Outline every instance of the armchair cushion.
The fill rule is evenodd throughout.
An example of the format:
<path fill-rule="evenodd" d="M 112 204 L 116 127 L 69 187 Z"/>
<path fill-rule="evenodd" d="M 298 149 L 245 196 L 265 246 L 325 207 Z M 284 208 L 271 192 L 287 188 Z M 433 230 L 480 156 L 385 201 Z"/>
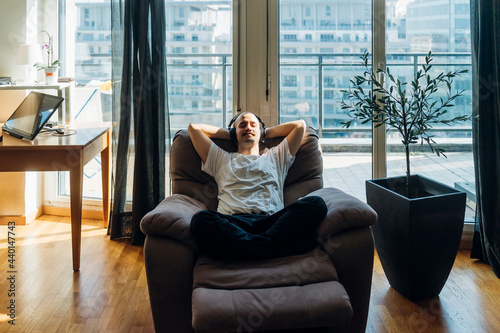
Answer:
<path fill-rule="evenodd" d="M 178 240 L 196 249 L 195 241 L 192 237 L 190 230 L 191 217 L 198 211 L 206 209 L 204 204 L 186 195 L 175 194 L 165 199 L 153 210 L 144 216 L 140 225 L 142 230 L 146 235 L 159 236 L 163 236 Z"/>
<path fill-rule="evenodd" d="M 356 198 L 351 196 L 340 190 L 333 188 L 323 188 L 310 193 L 309 195 L 320 196 L 325 202 L 328 208 L 328 212 L 325 218 L 318 227 L 317 232 L 321 239 L 326 240 L 333 235 L 345 230 L 350 229 L 373 225 L 377 219 L 377 214 L 370 206 Z"/>
<path fill-rule="evenodd" d="M 353 312 L 350 300 L 345 289 L 338 281 L 337 272 L 328 255 L 319 249 L 299 255 L 267 260 L 246 260 L 236 261 L 216 260 L 202 255 L 195 264 L 192 301 L 193 327 L 198 330 L 227 330 L 235 326 L 235 322 L 239 326 L 238 331 L 251 331 L 264 329 L 314 327 L 345 325 L 351 319 Z"/>
<path fill-rule="evenodd" d="M 337 280 L 307 285 L 257 289 L 242 289 L 234 290 L 199 288 L 195 289 L 192 295 L 193 309 L 192 325 L 195 330 L 220 330 L 225 331 L 231 328 L 239 332 L 250 332 L 265 330 L 313 327 L 335 327 L 348 325 L 353 315 L 353 311 L 346 291 Z"/>
<path fill-rule="evenodd" d="M 310 252 L 293 256 L 262 260 L 219 260 L 204 256 L 199 257 L 196 263 L 193 276 L 194 280 L 193 282 L 194 288 L 203 287 L 217 289 L 231 289 L 264 288 L 297 285 L 303 285 L 321 282 L 338 280 L 337 273 L 328 255 L 319 248 Z"/>

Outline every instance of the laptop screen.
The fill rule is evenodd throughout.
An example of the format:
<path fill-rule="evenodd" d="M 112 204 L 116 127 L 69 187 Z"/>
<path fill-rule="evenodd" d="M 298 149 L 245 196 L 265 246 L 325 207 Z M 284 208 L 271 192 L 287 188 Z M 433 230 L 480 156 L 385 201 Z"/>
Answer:
<path fill-rule="evenodd" d="M 23 101 L 7 121 L 2 128 L 2 130 L 17 138 L 26 138 L 30 140 L 33 140 L 48 120 L 61 104 L 64 99 L 61 97 L 35 92 L 30 92 L 28 96 Z"/>

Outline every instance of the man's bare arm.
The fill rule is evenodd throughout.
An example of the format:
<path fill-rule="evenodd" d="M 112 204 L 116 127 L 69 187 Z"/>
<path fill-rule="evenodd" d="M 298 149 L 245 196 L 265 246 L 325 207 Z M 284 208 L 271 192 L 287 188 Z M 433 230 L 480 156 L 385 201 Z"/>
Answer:
<path fill-rule="evenodd" d="M 302 142 L 305 133 L 306 125 L 303 120 L 299 120 L 290 122 L 271 127 L 266 130 L 266 138 L 281 137 L 286 137 L 288 142 L 290 152 L 294 157 L 297 152 Z"/>
<path fill-rule="evenodd" d="M 230 135 L 228 130 L 226 129 L 211 125 L 205 124 L 195 124 L 191 123 L 188 127 L 188 131 L 196 151 L 204 163 L 206 162 L 208 155 L 209 150 L 212 143 L 212 139 L 223 139 L 230 140 Z"/>

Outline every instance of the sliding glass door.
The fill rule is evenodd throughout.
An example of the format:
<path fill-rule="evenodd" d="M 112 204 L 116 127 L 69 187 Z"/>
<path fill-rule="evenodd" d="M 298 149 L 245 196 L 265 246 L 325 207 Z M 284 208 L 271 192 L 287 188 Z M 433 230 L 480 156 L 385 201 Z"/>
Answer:
<path fill-rule="evenodd" d="M 346 130 L 340 124 L 349 117 L 340 107 L 340 101 L 344 98 L 342 90 L 349 88 L 350 79 L 363 73 L 359 57 L 365 51 L 369 51 L 377 64 L 390 66 L 391 72 L 401 80 L 410 82 L 429 51 L 434 53 L 433 74 L 459 69 L 469 69 L 468 73 L 454 80 L 453 90 L 465 90 L 464 96 L 456 100 L 456 106 L 449 116 L 471 113 L 471 64 L 469 0 L 379 0 L 335 1 L 317 0 L 304 2 L 295 0 L 279 0 L 279 118 L 281 122 L 302 118 L 319 132 L 325 154 L 325 184 L 343 189 L 364 200 L 364 180 L 372 178 L 401 175 L 405 173 L 401 142 L 398 134 L 391 130 L 374 132 L 370 124 L 357 124 Z M 413 171 L 461 189 L 473 189 L 474 178 L 471 140 L 471 122 L 444 128 L 436 128 L 433 133 L 435 141 L 447 150 L 448 159 L 438 157 L 418 147 L 412 155 Z"/>
<path fill-rule="evenodd" d="M 455 101 L 455 107 L 450 110 L 448 117 L 472 113 L 472 93 L 471 84 L 472 80 L 470 30 L 470 7 L 469 0 L 421 0 L 415 1 L 398 0 L 386 2 L 386 64 L 391 68 L 391 72 L 401 80 L 408 82 L 412 80 L 415 72 L 419 69 L 429 51 L 435 55 L 430 75 L 435 76 L 442 72 L 464 69 L 469 71 L 455 79 L 452 88 L 453 92 L 464 90 L 464 95 Z M 411 157 L 412 173 L 420 174 L 467 192 L 469 197 L 467 215 L 468 219 L 473 219 L 475 206 L 474 201 L 474 169 L 472 151 L 472 125 L 470 121 L 456 125 L 438 127 L 432 132 L 433 138 L 439 146 L 446 150 L 447 159 L 431 153 L 425 145 L 415 146 Z M 397 176 L 405 173 L 405 162 L 400 150 L 400 136 L 390 130 L 387 134 L 387 176 Z"/>
<path fill-rule="evenodd" d="M 364 200 L 364 181 L 371 178 L 372 140 L 371 124 L 357 124 L 349 129 L 342 128 L 342 123 L 349 118 L 341 108 L 340 102 L 344 96 L 342 91 L 349 88 L 350 79 L 362 71 L 359 56 L 372 49 L 372 0 L 348 1 L 333 1 L 315 0 L 311 1 L 279 0 L 279 7 L 279 116 L 280 122 L 301 119 L 317 130 L 321 138 L 324 153 L 324 185 L 340 188 Z"/>

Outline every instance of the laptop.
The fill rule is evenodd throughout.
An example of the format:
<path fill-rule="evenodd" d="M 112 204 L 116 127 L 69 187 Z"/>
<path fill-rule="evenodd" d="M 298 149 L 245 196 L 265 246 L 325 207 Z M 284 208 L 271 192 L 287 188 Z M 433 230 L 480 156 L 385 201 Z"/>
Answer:
<path fill-rule="evenodd" d="M 25 138 L 30 140 L 34 139 L 50 118 L 62 103 L 64 98 L 47 94 L 36 92 L 30 92 L 2 127 L 3 131 L 8 133 L 12 136 L 20 139 Z"/>

